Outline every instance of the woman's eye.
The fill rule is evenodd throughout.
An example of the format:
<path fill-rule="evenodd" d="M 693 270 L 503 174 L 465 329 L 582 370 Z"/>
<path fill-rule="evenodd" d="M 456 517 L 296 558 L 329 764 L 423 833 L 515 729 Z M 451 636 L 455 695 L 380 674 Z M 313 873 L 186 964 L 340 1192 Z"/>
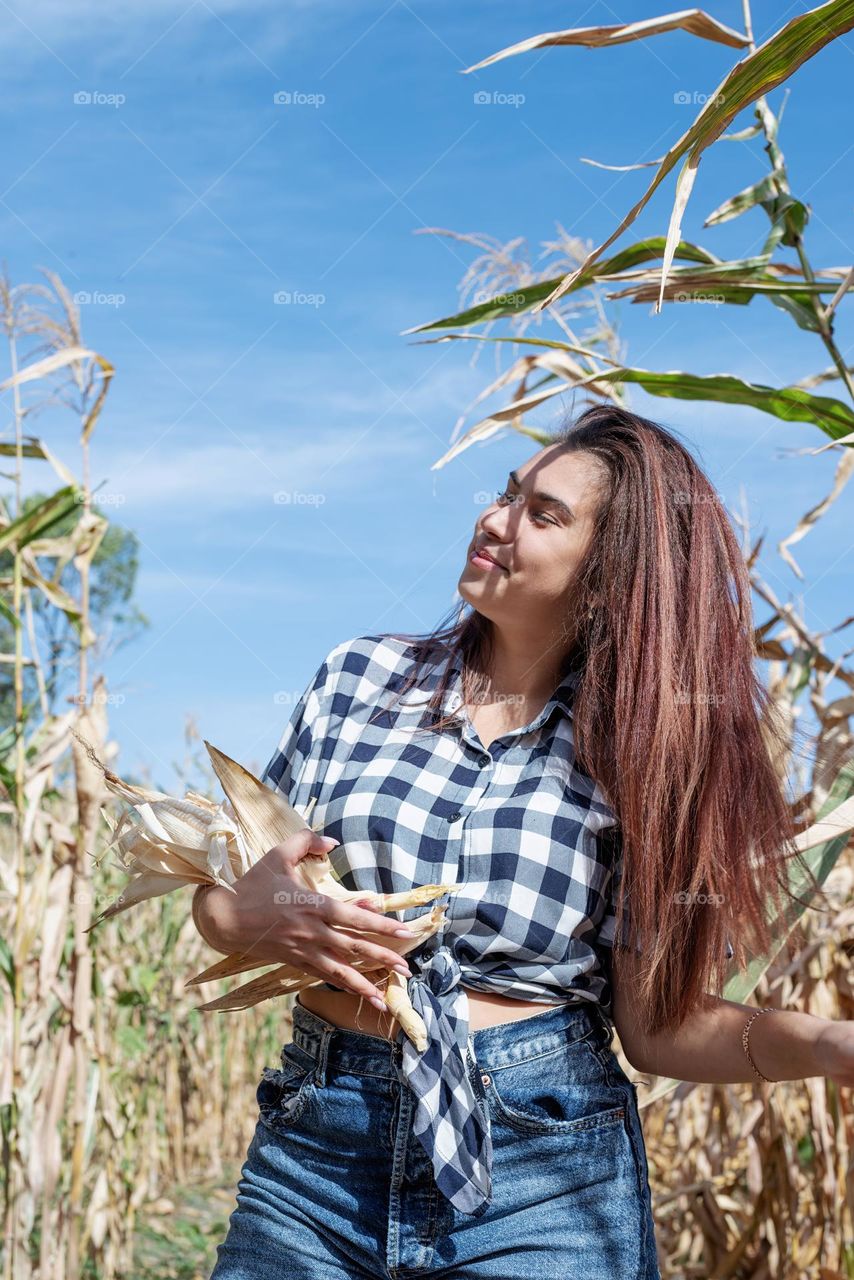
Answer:
<path fill-rule="evenodd" d="M 503 491 L 496 500 L 501 504 L 508 502 L 523 501 L 523 495 L 512 493 L 508 490 Z M 536 521 L 548 524 L 556 525 L 558 522 L 543 513 L 539 512 L 537 513 L 532 513 L 531 518 Z"/>

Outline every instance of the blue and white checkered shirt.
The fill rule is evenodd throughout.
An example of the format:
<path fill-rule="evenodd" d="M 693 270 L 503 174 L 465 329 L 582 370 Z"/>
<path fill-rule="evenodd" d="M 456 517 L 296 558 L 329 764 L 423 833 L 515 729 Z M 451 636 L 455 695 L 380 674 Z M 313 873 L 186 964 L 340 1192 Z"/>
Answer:
<path fill-rule="evenodd" d="M 443 710 L 458 717 L 452 730 L 412 734 L 440 678 L 447 655 L 387 713 L 384 709 L 413 666 L 414 648 L 391 635 L 367 635 L 341 643 L 329 653 L 299 700 L 261 781 L 280 790 L 303 815 L 316 796 L 309 823 L 341 842 L 329 855 L 336 873 L 347 889 L 395 893 L 423 883 L 461 882 L 462 890 L 449 896 L 444 930 L 406 956 L 414 975 L 408 981 L 409 1000 L 425 1022 L 429 1040 L 421 1055 L 400 1029 L 402 1079 L 415 1093 L 414 1130 L 432 1162 L 437 1186 L 458 1210 L 478 1217 L 491 1202 L 491 1139 L 469 1032 L 468 988 L 546 1004 L 596 1002 L 610 1015 L 611 991 L 607 964 L 614 938 L 615 896 L 620 867 L 618 823 L 599 786 L 574 763 L 571 702 L 577 676 L 568 676 L 531 723 L 501 735 L 485 750 L 463 704 L 461 665 L 454 657 Z M 398 914 L 405 922 L 424 911 L 416 908 Z"/>

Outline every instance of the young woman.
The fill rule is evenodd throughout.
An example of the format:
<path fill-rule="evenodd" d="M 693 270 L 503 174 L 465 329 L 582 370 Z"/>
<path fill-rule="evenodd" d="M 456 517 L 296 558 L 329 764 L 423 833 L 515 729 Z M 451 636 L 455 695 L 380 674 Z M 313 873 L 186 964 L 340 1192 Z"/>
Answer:
<path fill-rule="evenodd" d="M 652 1280 L 659 1277 L 647 1166 L 635 1091 L 611 1047 L 614 1026 L 634 1068 L 695 1081 L 789 1080 L 822 1074 L 854 1084 L 854 1024 L 776 1010 L 773 1017 L 717 997 L 729 957 L 769 949 L 768 904 L 783 909 L 794 834 L 791 810 L 772 762 L 777 728 L 755 666 L 748 577 L 734 532 L 713 489 L 693 458 L 668 430 L 628 411 L 605 405 L 590 410 L 509 476 L 507 490 L 479 517 L 457 588 L 465 607 L 456 622 L 425 636 L 362 635 L 331 650 L 302 696 L 263 779 L 283 792 L 324 836 L 303 832 L 270 851 L 230 892 L 199 890 L 195 922 L 213 947 L 296 965 L 323 981 L 299 996 L 279 1069 L 265 1068 L 257 1092 L 259 1115 L 212 1280 L 264 1280 L 280 1273 L 319 1280 L 413 1275 L 478 1280 L 583 1276 L 585 1280 Z M 300 858 L 324 851 L 348 889 L 395 892 L 416 884 L 456 882 L 442 932 L 401 959 L 392 948 L 402 921 L 356 905 L 306 900 L 291 872 Z M 428 1048 L 420 1053 L 384 1008 L 382 969 L 407 973 L 409 996 L 428 1029 Z"/>

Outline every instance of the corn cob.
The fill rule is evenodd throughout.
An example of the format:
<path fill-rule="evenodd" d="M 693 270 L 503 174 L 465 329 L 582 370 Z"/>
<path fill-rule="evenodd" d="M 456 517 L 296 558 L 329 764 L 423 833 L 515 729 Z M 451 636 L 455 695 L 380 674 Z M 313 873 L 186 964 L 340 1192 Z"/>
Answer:
<path fill-rule="evenodd" d="M 226 798 L 220 805 L 191 790 L 181 799 L 125 782 L 102 763 L 89 743 L 72 730 L 103 774 L 106 788 L 130 806 L 113 828 L 106 810 L 102 810 L 113 835 L 107 849 L 115 848 L 121 864 L 131 877 L 121 894 L 93 922 L 89 929 L 138 903 L 190 884 L 217 884 L 234 892 L 234 883 L 270 849 L 309 824 L 279 792 L 261 783 L 253 774 L 205 740 L 205 746 Z M 356 900 L 387 913 L 430 904 L 443 894 L 457 892 L 462 886 L 454 883 L 417 886 L 395 894 L 347 890 L 336 877 L 327 854 L 302 857 L 291 872 L 309 891 L 346 902 Z M 204 1010 L 242 1010 L 274 997 L 299 992 L 324 981 L 288 965 L 282 965 L 199 1007 Z M 426 1047 L 426 1028 L 409 1001 L 405 979 L 389 970 L 384 994 L 388 1008 L 420 1051 Z M 383 937 L 384 945 L 403 956 L 441 929 L 447 906 L 434 904 L 431 909 L 405 923 L 416 934 L 412 939 Z M 247 954 L 238 953 L 225 957 L 187 982 L 189 986 L 269 966 Z M 378 966 L 359 958 L 351 967 L 376 974 Z M 360 931 L 338 928 L 345 936 L 357 936 Z"/>

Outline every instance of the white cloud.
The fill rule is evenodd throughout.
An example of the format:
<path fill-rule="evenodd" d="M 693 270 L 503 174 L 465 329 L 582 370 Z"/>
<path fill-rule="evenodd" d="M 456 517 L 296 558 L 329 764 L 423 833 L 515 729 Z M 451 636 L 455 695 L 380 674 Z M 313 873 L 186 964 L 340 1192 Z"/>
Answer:
<path fill-rule="evenodd" d="M 413 429 L 373 430 L 360 441 L 358 428 L 346 431 L 330 430 L 314 438 L 302 438 L 300 429 L 271 438 L 254 430 L 237 439 L 227 435 L 208 445 L 170 436 L 150 448 L 105 450 L 96 455 L 92 476 L 107 477 L 98 499 L 123 523 L 133 523 L 141 511 L 168 507 L 170 519 L 196 521 L 200 513 L 235 512 L 261 505 L 272 517 L 287 507 L 321 505 L 333 495 L 344 493 L 401 461 L 414 461 L 424 455 L 423 441 Z M 290 500 L 273 500 L 276 493 L 290 493 Z M 158 434 L 156 426 L 150 434 L 155 442 Z M 320 495 L 320 499 L 310 499 L 305 495 Z"/>

